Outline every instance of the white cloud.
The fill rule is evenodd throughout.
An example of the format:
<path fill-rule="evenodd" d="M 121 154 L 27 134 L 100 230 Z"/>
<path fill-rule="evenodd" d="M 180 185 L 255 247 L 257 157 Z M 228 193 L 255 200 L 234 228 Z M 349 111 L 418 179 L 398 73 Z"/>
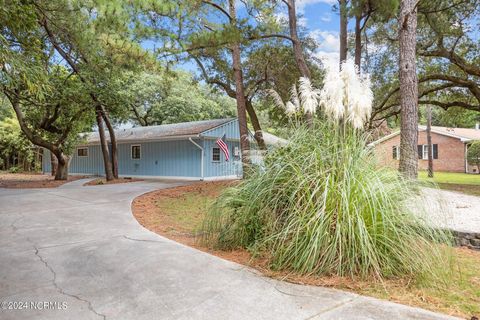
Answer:
<path fill-rule="evenodd" d="M 276 19 L 278 23 L 280 23 L 288 25 L 288 20 L 289 18 L 287 13 L 283 11 L 279 11 L 274 14 L 275 18 Z M 307 27 L 308 20 L 304 17 L 301 17 L 297 19 L 297 25 L 301 27 Z"/>
<path fill-rule="evenodd" d="M 298 12 L 303 13 L 306 6 L 319 3 L 325 3 L 331 5 L 332 5 L 338 2 L 338 0 L 298 0 L 296 3 L 296 7 Z"/>
<path fill-rule="evenodd" d="M 339 60 L 339 48 L 340 44 L 339 39 L 339 35 L 337 31 L 328 31 L 318 29 L 311 31 L 309 35 L 317 42 L 318 49 L 315 55 L 326 65 L 333 64 L 338 64 Z"/>
<path fill-rule="evenodd" d="M 339 50 L 339 35 L 337 31 L 328 31 L 317 29 L 310 32 L 309 35 L 311 37 L 316 41 L 319 47 L 319 50 L 323 50 L 329 52 L 338 52 Z"/>
<path fill-rule="evenodd" d="M 278 23 L 288 23 L 288 14 L 286 12 L 282 11 L 277 11 L 279 12 L 274 13 L 275 19 L 276 19 Z"/>
<path fill-rule="evenodd" d="M 334 66 L 338 66 L 339 64 L 339 53 L 337 52 L 331 52 L 319 51 L 315 53 L 315 57 L 319 59 L 325 67 Z"/>
<path fill-rule="evenodd" d="M 306 27 L 308 22 L 307 18 L 303 17 L 302 17 L 298 19 L 297 18 L 297 22 L 298 26 L 302 27 Z"/>

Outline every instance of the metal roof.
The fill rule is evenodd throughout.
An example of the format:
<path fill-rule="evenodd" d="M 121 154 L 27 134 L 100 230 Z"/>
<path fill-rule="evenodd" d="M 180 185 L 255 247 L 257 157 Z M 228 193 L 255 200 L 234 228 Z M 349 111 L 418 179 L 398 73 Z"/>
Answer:
<path fill-rule="evenodd" d="M 169 139 L 177 137 L 185 137 L 198 136 L 203 132 L 214 128 L 235 120 L 235 118 L 230 118 L 226 119 L 221 119 L 197 121 L 172 124 L 168 124 L 143 127 L 136 127 L 132 128 L 115 130 L 115 134 L 118 142 L 140 141 L 147 140 L 154 140 Z M 90 133 L 85 133 L 84 136 L 87 144 L 94 144 L 100 142 L 99 133 L 97 132 Z M 108 131 L 106 132 L 107 141 L 109 139 Z"/>

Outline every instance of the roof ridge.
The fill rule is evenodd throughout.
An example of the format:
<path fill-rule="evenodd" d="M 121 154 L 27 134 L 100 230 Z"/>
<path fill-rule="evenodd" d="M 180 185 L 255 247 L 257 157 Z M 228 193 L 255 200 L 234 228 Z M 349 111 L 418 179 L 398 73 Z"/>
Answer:
<path fill-rule="evenodd" d="M 159 125 L 151 126 L 143 126 L 127 128 L 121 128 L 115 129 L 115 134 L 118 142 L 123 142 L 127 141 L 140 140 L 169 139 L 177 137 L 199 137 L 204 132 L 223 125 L 235 120 L 237 118 L 223 118 L 219 119 L 210 119 Z M 94 131 L 96 132 L 80 133 L 81 137 L 86 138 L 86 144 L 98 143 L 99 139 L 99 131 Z M 107 135 L 107 140 L 109 140 L 109 135 Z"/>

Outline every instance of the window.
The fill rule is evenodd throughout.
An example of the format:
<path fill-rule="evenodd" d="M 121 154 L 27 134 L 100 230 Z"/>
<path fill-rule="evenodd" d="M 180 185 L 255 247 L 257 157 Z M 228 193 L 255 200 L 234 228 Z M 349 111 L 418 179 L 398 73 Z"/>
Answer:
<path fill-rule="evenodd" d="M 232 154 L 237 157 L 241 156 L 240 155 L 240 151 L 239 147 L 235 146 L 232 146 Z"/>
<path fill-rule="evenodd" d="M 80 157 L 88 157 L 88 148 L 84 147 L 86 148 L 78 148 L 77 151 L 77 156 Z"/>
<path fill-rule="evenodd" d="M 422 159 L 428 159 L 428 145 L 422 145 L 423 149 L 422 155 Z"/>
<path fill-rule="evenodd" d="M 417 150 L 418 148 L 418 157 L 419 159 L 428 160 L 428 145 L 424 144 L 426 145 L 418 145 Z M 438 159 L 438 144 L 432 144 L 432 158 L 434 159 Z"/>
<path fill-rule="evenodd" d="M 392 149 L 392 158 L 398 160 L 399 160 L 400 156 L 400 150 L 399 146 L 393 146 Z"/>
<path fill-rule="evenodd" d="M 212 150 L 212 161 L 215 162 L 220 162 L 220 148 L 216 147 L 215 146 Z"/>
<path fill-rule="evenodd" d="M 141 146 L 139 145 L 132 145 L 131 148 L 131 158 L 134 159 L 140 159 L 141 157 Z"/>

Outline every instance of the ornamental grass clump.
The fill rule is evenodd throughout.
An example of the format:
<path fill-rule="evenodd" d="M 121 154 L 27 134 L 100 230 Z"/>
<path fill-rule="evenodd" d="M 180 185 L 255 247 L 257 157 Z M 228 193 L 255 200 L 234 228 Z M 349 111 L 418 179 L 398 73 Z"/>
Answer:
<path fill-rule="evenodd" d="M 208 244 L 221 249 L 246 248 L 267 258 L 272 268 L 278 270 L 289 270 L 304 274 L 372 277 L 413 276 L 432 275 L 447 262 L 442 244 L 449 244 L 450 238 L 446 232 L 430 228 L 424 214 L 413 212 L 410 204 L 417 189 L 416 183 L 404 179 L 395 171 L 377 166 L 372 149 L 367 147 L 367 136 L 358 126 L 366 120 L 365 116 L 369 111 L 358 110 L 368 105 L 369 92 L 357 101 L 347 94 L 342 97 L 344 111 L 324 112 L 331 115 L 326 120 L 314 122 L 313 126 L 298 126 L 293 129 L 287 145 L 270 152 L 265 156 L 263 166 L 251 172 L 248 177 L 235 186 L 226 190 L 217 200 L 208 213 L 203 225 L 203 240 Z M 322 105 L 322 97 L 336 100 L 324 90 L 312 95 L 299 95 L 311 99 L 318 99 L 317 104 Z M 415 210 L 422 210 L 417 196 Z M 348 91 L 348 83 L 341 86 Z"/>

